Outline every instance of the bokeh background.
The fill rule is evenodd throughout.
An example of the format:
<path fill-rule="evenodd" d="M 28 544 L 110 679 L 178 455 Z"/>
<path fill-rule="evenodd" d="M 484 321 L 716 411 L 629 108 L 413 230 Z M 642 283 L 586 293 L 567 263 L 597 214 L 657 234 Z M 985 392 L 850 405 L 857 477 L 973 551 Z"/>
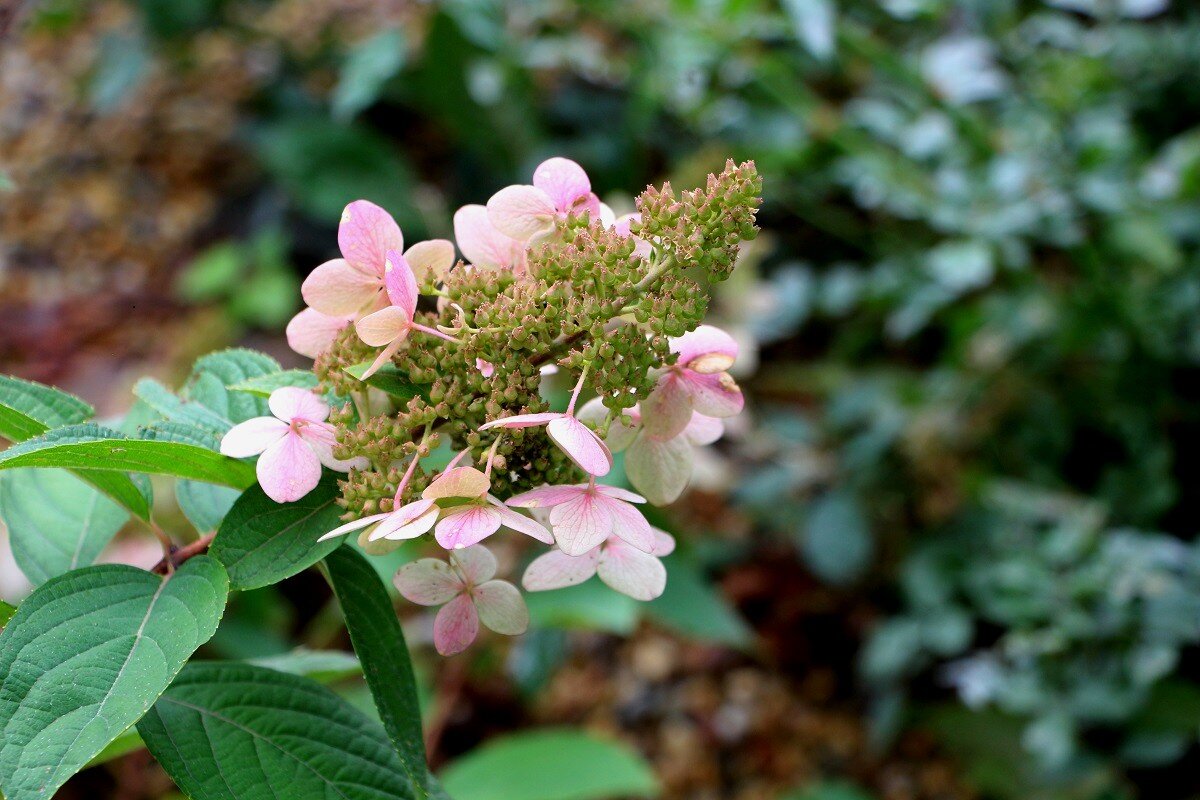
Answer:
<path fill-rule="evenodd" d="M 337 217 L 346 201 L 365 196 L 392 211 L 410 240 L 449 235 L 452 210 L 527 177 L 540 159 L 561 153 L 582 163 L 602 197 L 620 206 L 651 181 L 689 187 L 731 158 L 755 159 L 764 178 L 763 232 L 713 299 L 713 321 L 738 334 L 747 411 L 702 464 L 691 494 L 657 520 L 681 538 L 665 597 L 642 607 L 595 584 L 531 599 L 536 631 L 513 643 L 493 640 L 447 663 L 429 659 L 427 618 L 407 617 L 426 692 L 431 758 L 438 769 L 502 733 L 564 725 L 623 740 L 647 761 L 669 800 L 1086 800 L 1200 798 L 1200 545 L 1200 254 L 1200 9 L 1185 0 L 536 0 L 509 4 L 484 0 L 11 0 L 0 9 L 0 370 L 73 389 L 111 416 L 126 412 L 137 375 L 177 381 L 197 354 L 242 343 L 298 365 L 281 340 L 305 274 L 334 251 Z M 347 645 L 319 575 L 237 597 L 207 656 L 243 658 Z M 142 751 L 83 772 L 62 798 L 171 798 L 173 788 Z M 109 557 L 153 564 L 157 545 L 129 535 Z M 0 596 L 13 601 L 25 588 L 0 542 Z M 352 677 L 339 690 L 363 697 Z"/>

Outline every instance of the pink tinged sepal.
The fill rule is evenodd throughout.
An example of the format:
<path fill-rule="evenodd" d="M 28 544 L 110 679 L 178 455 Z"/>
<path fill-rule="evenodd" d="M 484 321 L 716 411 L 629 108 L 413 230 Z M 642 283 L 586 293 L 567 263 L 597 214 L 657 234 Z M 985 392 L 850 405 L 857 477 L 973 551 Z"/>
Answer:
<path fill-rule="evenodd" d="M 670 554 L 675 550 L 676 544 L 674 537 L 658 528 L 653 528 L 654 545 L 651 554 L 659 558 L 664 557 Z"/>
<path fill-rule="evenodd" d="M 389 300 L 394 305 L 404 310 L 409 320 L 414 316 L 419 294 L 418 288 L 414 274 L 406 259 L 397 251 L 388 251 L 386 264 L 387 270 L 384 281 Z"/>
<path fill-rule="evenodd" d="M 505 527 L 517 532 L 522 533 L 546 544 L 552 544 L 554 539 L 551 533 L 540 523 L 508 508 L 505 504 L 493 496 L 488 495 L 487 499 L 500 515 L 501 524 Z"/>
<path fill-rule="evenodd" d="M 498 565 L 495 557 L 489 549 L 483 546 L 474 546 L 452 552 L 449 557 L 451 562 L 468 584 L 477 585 L 489 580 L 495 576 Z"/>
<path fill-rule="evenodd" d="M 338 243 L 343 256 L 350 264 L 362 271 L 383 278 L 386 255 L 389 250 L 403 252 L 403 237 L 399 226 L 385 210 L 367 200 L 358 200 L 347 205 L 343 211 L 338 232 Z"/>
<path fill-rule="evenodd" d="M 568 555 L 579 556 L 602 543 L 612 533 L 614 520 L 610 507 L 611 503 L 596 492 L 584 491 L 571 500 L 553 507 L 549 518 L 554 537 L 560 549 Z"/>
<path fill-rule="evenodd" d="M 526 242 L 550 229 L 558 209 L 552 198 L 544 191 L 533 186 L 523 185 L 514 185 L 503 188 L 491 197 L 487 204 L 488 219 L 498 231 L 505 235 L 522 242 Z"/>
<path fill-rule="evenodd" d="M 479 626 L 479 616 L 471 596 L 462 593 L 450 601 L 439 610 L 435 618 L 434 627 L 434 644 L 438 653 L 444 656 L 454 655 L 466 649 L 477 637 Z"/>
<path fill-rule="evenodd" d="M 450 564 L 439 559 L 424 558 L 406 564 L 399 568 L 393 581 L 400 594 L 411 602 L 425 606 L 441 605 L 448 602 L 462 592 L 464 587 L 462 579 Z"/>
<path fill-rule="evenodd" d="M 432 529 L 440 513 L 434 502 L 429 500 L 418 500 L 403 506 L 387 515 L 385 520 L 369 535 L 368 540 L 375 541 L 380 539 L 401 540 L 416 538 Z"/>
<path fill-rule="evenodd" d="M 509 416 L 490 421 L 480 426 L 479 430 L 487 430 L 499 427 L 514 429 L 533 427 L 544 425 L 564 417 L 563 413 L 553 412 L 539 413 Z"/>
<path fill-rule="evenodd" d="M 523 508 L 549 508 L 575 499 L 588 489 L 586 483 L 577 485 L 545 485 L 511 497 L 506 503 L 511 506 Z"/>
<path fill-rule="evenodd" d="M 563 212 L 571 211 L 580 201 L 588 202 L 591 192 L 590 181 L 586 173 L 580 165 L 572 160 L 560 157 L 554 157 L 542 162 L 535 170 L 533 177 L 533 185 L 548 196 L 556 210 Z M 599 218 L 599 203 L 596 199 L 593 216 Z"/>
<path fill-rule="evenodd" d="M 436 282 L 443 282 L 455 262 L 455 252 L 453 243 L 443 238 L 415 243 L 404 253 L 404 257 L 418 281 L 432 280 Z"/>
<path fill-rule="evenodd" d="M 519 635 L 527 630 L 529 622 L 529 613 L 526 605 L 517 588 L 507 581 L 499 580 L 490 580 L 472 588 L 471 593 L 479 618 L 486 627 L 497 633 L 505 635 Z"/>
<path fill-rule="evenodd" d="M 522 577 L 522 584 L 527 591 L 542 591 L 563 588 L 583 583 L 594 575 L 600 555 L 600 548 L 596 548 L 578 556 L 570 556 L 560 550 L 553 550 L 540 556 L 530 563 Z"/>
<path fill-rule="evenodd" d="M 653 529 L 638 509 L 626 502 L 609 498 L 606 502 L 612 519 L 611 532 L 634 548 L 643 552 L 651 552 L 655 546 L 655 540 Z"/>
<path fill-rule="evenodd" d="M 370 305 L 378 296 L 383 289 L 383 276 L 382 261 L 378 273 L 365 271 L 354 267 L 344 259 L 334 259 L 318 266 L 308 275 L 301 287 L 301 293 L 306 303 L 312 308 L 323 314 L 334 316 L 354 315 Z"/>
<path fill-rule="evenodd" d="M 279 503 L 292 502 L 301 498 L 314 489 L 320 480 L 321 464 L 315 452 L 294 432 L 288 431 L 284 436 L 267 448 L 259 458 L 256 469 L 259 484 L 268 497 Z"/>
<path fill-rule="evenodd" d="M 297 387 L 282 387 L 273 391 L 268 400 L 268 405 L 273 415 L 285 422 L 300 420 L 322 424 L 330 415 L 330 406 L 318 397 L 311 391 Z M 332 437 L 332 428 L 329 428 L 329 436 Z"/>
<path fill-rule="evenodd" d="M 331 316 L 320 312 L 312 308 L 306 308 L 290 319 L 285 332 L 289 347 L 298 354 L 315 359 L 331 346 L 341 331 L 351 323 L 352 319 L 351 315 Z"/>
<path fill-rule="evenodd" d="M 256 417 L 238 424 L 225 433 L 220 443 L 220 453 L 235 458 L 244 458 L 258 455 L 283 437 L 289 430 L 288 424 L 274 417 Z"/>
<path fill-rule="evenodd" d="M 711 444 L 720 439 L 724 432 L 724 423 L 719 419 L 696 412 L 683 432 L 684 438 L 693 445 L 702 446 Z"/>
<path fill-rule="evenodd" d="M 475 361 L 476 368 L 485 379 L 492 377 L 495 371 L 495 367 L 492 363 L 477 357 Z"/>
<path fill-rule="evenodd" d="M 451 509 L 443 513 L 435 528 L 435 538 L 442 547 L 448 550 L 462 549 L 474 545 L 495 533 L 501 527 L 501 516 L 495 508 L 483 505 L 469 504 Z"/>
<path fill-rule="evenodd" d="M 621 541 L 610 540 L 602 550 L 596 570 L 601 580 L 615 590 L 641 601 L 653 600 L 662 594 L 665 588 L 667 577 L 666 569 L 654 555 L 636 549 Z"/>
<path fill-rule="evenodd" d="M 324 541 L 339 537 L 360 529 L 368 527 L 389 517 L 391 513 L 381 513 L 361 518 L 342 525 L 322 535 L 317 541 Z M 371 538 L 374 539 L 374 531 Z"/>
<path fill-rule="evenodd" d="M 687 377 L 688 390 L 691 397 L 691 404 L 695 410 L 707 416 L 721 418 L 734 416 L 743 410 L 744 399 L 740 389 L 729 373 L 723 372 L 718 374 L 704 374 L 694 373 Z"/>
<path fill-rule="evenodd" d="M 668 370 L 660 377 L 659 382 L 653 391 L 639 406 L 643 430 L 645 434 L 658 439 L 671 439 L 677 436 L 687 427 L 693 412 L 690 394 L 684 385 L 684 380 L 676 370 Z"/>
<path fill-rule="evenodd" d="M 612 455 L 608 448 L 595 432 L 574 417 L 564 416 L 550 422 L 547 427 L 547 432 L 551 439 L 585 472 L 598 477 L 606 475 L 611 469 L 613 462 Z"/>
<path fill-rule="evenodd" d="M 479 269 L 512 269 L 519 274 L 525 270 L 525 244 L 500 232 L 491 222 L 486 208 L 481 205 L 469 205 L 461 208 L 454 215 L 455 239 L 465 259 Z"/>
<path fill-rule="evenodd" d="M 659 440 L 640 435 L 627 451 L 625 465 L 627 475 L 632 485 L 657 507 L 673 503 L 683 492 L 691 478 L 693 467 L 692 446 L 681 436 L 667 440 Z"/>
<path fill-rule="evenodd" d="M 406 335 L 412 323 L 412 314 L 397 305 L 392 305 L 363 317 L 355 325 L 357 333 L 364 343 L 376 347 L 392 344 Z"/>
<path fill-rule="evenodd" d="M 423 499 L 432 500 L 451 498 L 479 498 L 486 494 L 490 485 L 489 479 L 480 471 L 472 467 L 455 467 L 445 471 L 426 488 L 422 494 Z"/>
<path fill-rule="evenodd" d="M 738 344 L 732 336 L 719 328 L 709 325 L 701 325 L 694 330 L 674 339 L 670 343 L 670 351 L 679 354 L 677 365 L 699 372 L 707 374 L 726 371 L 732 365 L 738 354 Z"/>

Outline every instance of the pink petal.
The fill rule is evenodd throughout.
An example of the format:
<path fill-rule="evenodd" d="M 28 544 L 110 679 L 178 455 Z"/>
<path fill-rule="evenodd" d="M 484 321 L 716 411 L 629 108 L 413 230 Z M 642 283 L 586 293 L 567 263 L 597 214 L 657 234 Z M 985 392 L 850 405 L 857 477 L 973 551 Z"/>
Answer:
<path fill-rule="evenodd" d="M 554 412 L 539 413 L 509 416 L 490 421 L 480 426 L 479 430 L 486 430 L 498 427 L 513 429 L 532 427 L 543 425 L 564 417 L 565 414 Z"/>
<path fill-rule="evenodd" d="M 455 252 L 453 243 L 444 239 L 436 239 L 415 243 L 404 253 L 404 257 L 416 277 L 421 282 L 431 278 L 438 282 L 444 281 L 455 260 Z"/>
<path fill-rule="evenodd" d="M 385 285 L 389 299 L 393 305 L 403 309 L 410 320 L 415 312 L 418 299 L 418 289 L 412 269 L 404 257 L 397 251 L 389 251 L 387 262 L 388 269 L 385 278 Z"/>
<path fill-rule="evenodd" d="M 637 213 L 629 213 L 615 219 L 612 225 L 614 232 L 621 236 L 626 237 L 631 236 L 631 227 L 634 222 L 641 222 L 641 215 Z"/>
<path fill-rule="evenodd" d="M 348 472 L 352 469 L 364 469 L 371 463 L 364 457 L 356 457 L 344 460 L 335 458 L 332 451 L 336 445 L 336 436 L 334 427 L 328 423 L 309 423 L 299 429 L 298 433 L 301 437 L 314 451 L 323 465 L 335 471 Z"/>
<path fill-rule="evenodd" d="M 286 336 L 289 347 L 298 354 L 315 359 L 332 345 L 340 331 L 350 324 L 350 316 L 332 316 L 324 314 L 312 308 L 305 308 L 291 319 L 286 328 Z"/>
<path fill-rule="evenodd" d="M 458 210 L 454 217 L 455 237 L 459 248 L 469 262 L 480 268 L 497 269 L 517 268 L 518 273 L 524 271 L 525 249 L 522 242 L 505 235 L 495 228 L 488 217 L 487 209 L 481 205 L 468 205 Z"/>
<path fill-rule="evenodd" d="M 631 491 L 620 487 L 604 484 L 597 484 L 596 491 L 604 496 L 629 503 L 634 503 L 641 504 L 646 502 L 646 498 Z"/>
<path fill-rule="evenodd" d="M 608 473 L 612 466 L 612 455 L 608 448 L 595 432 L 573 417 L 563 417 L 549 422 L 547 432 L 551 439 L 583 470 L 594 476 L 602 476 Z"/>
<path fill-rule="evenodd" d="M 641 435 L 626 453 L 625 467 L 630 483 L 654 505 L 661 506 L 674 502 L 683 492 L 691 478 L 693 466 L 692 447 L 683 436 L 663 441 Z"/>
<path fill-rule="evenodd" d="M 332 316 L 345 316 L 357 313 L 373 301 L 383 287 L 382 275 L 368 274 L 354 268 L 345 259 L 336 259 L 324 263 L 313 270 L 302 284 L 301 293 L 306 303 L 321 313 Z"/>
<path fill-rule="evenodd" d="M 596 548 L 579 556 L 570 556 L 559 550 L 553 550 L 540 556 L 530 563 L 522 577 L 522 584 L 527 591 L 540 591 L 557 589 L 579 584 L 587 580 L 595 574 L 601 548 Z"/>
<path fill-rule="evenodd" d="M 670 370 L 662 375 L 657 386 L 640 406 L 643 430 L 646 434 L 659 439 L 671 439 L 679 435 L 686 427 L 692 416 L 692 398 L 678 372 L 674 370 Z"/>
<path fill-rule="evenodd" d="M 482 375 L 485 379 L 492 377 L 495 371 L 495 367 L 492 363 L 477 357 L 475 363 L 476 368 Z"/>
<path fill-rule="evenodd" d="M 496 508 L 500 515 L 502 525 L 517 532 L 525 534 L 547 544 L 552 544 L 554 540 L 550 532 L 541 524 L 509 508 L 497 499 L 489 495 L 487 501 Z"/>
<path fill-rule="evenodd" d="M 683 432 L 684 438 L 693 445 L 702 446 L 710 444 L 720 439 L 724 432 L 724 423 L 719 419 L 695 412 Z"/>
<path fill-rule="evenodd" d="M 407 334 L 412 322 L 412 315 L 402 307 L 392 305 L 365 316 L 356 323 L 356 331 L 364 343 L 374 347 L 388 345 Z"/>
<path fill-rule="evenodd" d="M 392 512 L 368 537 L 369 542 L 381 539 L 400 540 L 416 538 L 432 529 L 439 515 L 440 511 L 432 501 L 419 500 L 400 507 Z"/>
<path fill-rule="evenodd" d="M 542 162 L 536 169 L 533 176 L 533 185 L 549 197 L 558 211 L 565 212 L 572 210 L 576 202 L 591 193 L 591 186 L 587 174 L 577 162 L 561 157 L 554 157 Z"/>
<path fill-rule="evenodd" d="M 297 420 L 311 422 L 322 422 L 327 419 L 330 413 L 330 406 L 309 390 L 297 387 L 282 387 L 271 392 L 268 402 L 269 408 L 276 417 L 286 422 Z"/>
<path fill-rule="evenodd" d="M 489 549 L 481 545 L 477 545 L 450 552 L 450 560 L 469 585 L 479 585 L 489 580 L 495 576 L 497 569 L 497 561 Z"/>
<path fill-rule="evenodd" d="M 668 555 L 674 551 L 676 546 L 675 539 L 669 533 L 657 528 L 652 528 L 654 539 L 654 545 L 650 553 L 655 556 L 660 558 Z"/>
<path fill-rule="evenodd" d="M 435 527 L 435 538 L 442 547 L 448 550 L 467 548 L 494 534 L 499 529 L 501 522 L 500 515 L 491 507 L 472 504 L 445 511 Z"/>
<path fill-rule="evenodd" d="M 666 570 L 658 559 L 652 555 L 639 551 L 620 541 L 610 541 L 603 549 L 597 568 L 601 580 L 612 588 L 637 600 L 648 601 L 660 596 L 664 591 L 667 577 Z"/>
<path fill-rule="evenodd" d="M 729 374 L 724 372 L 717 374 L 709 374 L 687 373 L 683 379 L 691 396 L 691 403 L 695 410 L 710 417 L 729 417 L 737 414 L 743 409 L 744 399 L 740 389 Z"/>
<path fill-rule="evenodd" d="M 547 485 L 536 488 L 509 498 L 507 505 L 523 508 L 545 508 L 555 506 L 577 498 L 588 491 L 586 483 L 575 485 Z"/>
<path fill-rule="evenodd" d="M 402 565 L 395 575 L 393 581 L 400 594 L 411 602 L 426 606 L 439 605 L 448 602 L 463 591 L 464 587 L 460 577 L 447 562 L 433 558 L 424 558 Z"/>
<path fill-rule="evenodd" d="M 507 581 L 499 580 L 491 580 L 474 588 L 471 592 L 479 618 L 486 627 L 497 633 L 505 635 L 520 635 L 528 629 L 529 615 L 527 607 L 517 588 Z"/>
<path fill-rule="evenodd" d="M 488 219 L 503 234 L 519 241 L 526 242 L 535 236 L 548 230 L 552 225 L 556 212 L 555 203 L 545 192 L 532 186 L 517 185 L 507 187 L 494 194 L 487 204 Z"/>
<path fill-rule="evenodd" d="M 472 643 L 478 634 L 479 618 L 474 604 L 468 595 L 463 594 L 455 598 L 440 609 L 436 616 L 434 624 L 434 642 L 439 655 L 450 656 L 463 651 Z"/>
<path fill-rule="evenodd" d="M 392 356 L 397 352 L 406 338 L 406 334 L 389 343 L 377 356 L 362 376 L 362 380 L 365 380 L 373 375 L 391 360 Z"/>
<path fill-rule="evenodd" d="M 480 471 L 472 467 L 456 467 L 445 471 L 424 490 L 422 497 L 428 500 L 433 500 L 445 498 L 475 498 L 482 497 L 489 490 L 490 480 Z"/>
<path fill-rule="evenodd" d="M 259 484 L 268 497 L 279 503 L 292 502 L 304 496 L 317 486 L 321 475 L 321 464 L 313 450 L 296 434 L 289 431 L 280 439 L 268 447 L 259 458 L 256 469 Z"/>
<path fill-rule="evenodd" d="M 322 535 L 317 541 L 326 541 L 369 526 L 390 516 L 388 513 L 382 513 L 361 518 L 342 525 Z"/>
<path fill-rule="evenodd" d="M 718 369 L 696 370 L 704 372 L 723 372 L 733 363 L 738 353 L 738 345 L 732 336 L 719 328 L 709 325 L 701 325 L 694 330 L 672 340 L 670 344 L 670 351 L 679 354 L 677 365 L 694 369 L 696 368 L 688 366 L 695 360 L 706 356 L 718 356 L 724 365 Z"/>
<path fill-rule="evenodd" d="M 644 552 L 651 552 L 655 545 L 655 539 L 652 528 L 638 509 L 627 503 L 609 498 L 605 498 L 601 500 L 612 517 L 612 534 L 622 539 L 635 548 Z"/>
<path fill-rule="evenodd" d="M 400 228 L 389 214 L 377 205 L 365 200 L 358 200 L 347 205 L 343 212 L 338 232 L 338 242 L 342 254 L 349 263 L 364 273 L 383 279 L 385 270 L 385 261 L 389 250 L 403 252 L 403 238 Z"/>
<path fill-rule="evenodd" d="M 568 555 L 576 556 L 581 555 L 602 543 L 611 534 L 613 527 L 613 517 L 609 506 L 617 501 L 603 502 L 599 495 L 587 492 L 568 502 L 554 506 L 550 514 L 550 521 L 556 541 L 562 551 Z"/>
<path fill-rule="evenodd" d="M 223 437 L 220 444 L 220 453 L 235 458 L 244 458 L 260 454 L 288 432 L 288 424 L 274 417 L 260 417 L 247 420 L 232 427 Z"/>

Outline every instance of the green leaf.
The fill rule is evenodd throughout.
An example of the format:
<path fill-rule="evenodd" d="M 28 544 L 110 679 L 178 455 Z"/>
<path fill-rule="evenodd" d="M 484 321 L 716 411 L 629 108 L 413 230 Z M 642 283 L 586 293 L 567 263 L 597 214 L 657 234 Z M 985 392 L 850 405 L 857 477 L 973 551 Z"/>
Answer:
<path fill-rule="evenodd" d="M 237 489 L 189 480 L 178 480 L 175 486 L 176 499 L 180 509 L 195 528 L 201 532 L 215 531 L 240 495 Z"/>
<path fill-rule="evenodd" d="M 243 249 L 237 242 L 227 241 L 213 245 L 195 257 L 184 269 L 180 275 L 177 286 L 180 296 L 191 303 L 202 303 L 212 301 L 237 288 L 245 261 Z"/>
<path fill-rule="evenodd" d="M 833 584 L 847 584 L 858 578 L 869 565 L 874 549 L 874 544 L 866 516 L 854 494 L 845 490 L 835 490 L 824 495 L 813 503 L 799 545 L 806 563 L 821 579 Z"/>
<path fill-rule="evenodd" d="M 280 797 L 349 800 L 407 800 L 413 798 L 400 764 L 382 729 L 328 689 L 309 679 L 252 665 L 226 662 L 196 662 L 189 664 L 137 726 L 150 752 L 191 800 L 276 800 Z"/>
<path fill-rule="evenodd" d="M 49 580 L 27 598 L 0 636 L 0 727 L 5 732 L 0 748 L 0 788 L 9 800 L 42 800 L 50 797 L 70 777 L 144 714 L 197 648 L 214 634 L 224 606 L 229 584 L 222 566 L 211 558 L 200 556 L 190 559 L 166 579 L 125 565 L 104 565 L 82 568 Z"/>
<path fill-rule="evenodd" d="M 219 434 L 223 434 L 233 426 L 231 420 L 199 403 L 181 399 L 160 383 L 150 378 L 143 378 L 136 383 L 133 391 L 135 395 L 168 420 L 189 425 Z"/>
<path fill-rule="evenodd" d="M 149 436 L 161 435 L 165 438 L 136 439 L 92 423 L 86 423 L 56 429 L 0 452 L 0 469 L 23 467 L 60 467 L 89 472 L 99 470 L 170 475 L 244 489 L 255 481 L 254 465 L 227 457 L 199 445 L 169 440 L 178 432 L 168 431 L 157 433 L 150 431 Z"/>
<path fill-rule="evenodd" d="M 811 784 L 802 790 L 787 795 L 780 800 L 872 800 L 873 796 L 865 792 L 853 784 L 841 781 L 822 781 Z"/>
<path fill-rule="evenodd" d="M 598 580 L 590 580 L 584 583 L 552 592 L 534 592 L 526 595 L 532 626 L 536 628 L 560 628 L 604 631 L 622 635 L 630 634 L 637 625 L 639 614 L 639 602 L 615 591 Z"/>
<path fill-rule="evenodd" d="M 332 96 L 332 110 L 335 117 L 342 120 L 349 119 L 376 101 L 385 83 L 401 69 L 406 59 L 406 41 L 400 30 L 388 29 L 380 32 L 353 47 L 344 65 Z"/>
<path fill-rule="evenodd" d="M 129 518 L 129 514 L 113 501 L 69 472 L 62 470 L 22 470 L 0 473 L 0 517 L 8 528 L 13 557 L 23 573 L 35 586 L 72 569 L 90 565 Z"/>
<path fill-rule="evenodd" d="M 680 553 L 675 553 L 662 560 L 667 569 L 668 579 L 664 595 L 644 605 L 648 614 L 659 622 L 687 636 L 741 648 L 747 647 L 752 639 L 752 633 L 744 621 L 730 606 L 723 596 L 711 585 L 695 562 Z"/>
<path fill-rule="evenodd" d="M 421 726 L 421 716 L 415 678 L 402 631 L 392 602 L 380 579 L 364 557 L 349 547 L 342 547 L 329 554 L 324 561 L 325 573 L 342 609 L 353 647 L 362 665 L 364 675 L 382 722 L 403 764 L 415 797 L 422 798 L 430 796 L 426 778 L 428 773 Z"/>
<path fill-rule="evenodd" d="M 315 389 L 319 381 L 313 372 L 305 370 L 291 369 L 241 381 L 228 385 L 226 388 L 232 391 L 246 392 L 261 398 L 268 398 L 275 389 L 286 387 L 295 387 L 309 389 Z"/>
<path fill-rule="evenodd" d="M 131 475 L 121 472 L 79 469 L 70 471 L 104 493 L 141 519 L 148 520 L 153 502 L 153 491 L 151 483 L 145 475 L 135 474 Z"/>
<path fill-rule="evenodd" d="M 278 582 L 302 571 L 326 556 L 342 543 L 336 539 L 318 543 L 320 536 L 338 526 L 341 510 L 334 501 L 340 496 L 335 477 L 327 473 L 314 490 L 298 501 L 282 504 L 274 502 L 256 485 L 245 491 L 225 517 L 209 551 L 227 567 L 233 587 L 239 589 L 252 589 Z"/>
<path fill-rule="evenodd" d="M 50 429 L 83 422 L 91 418 L 95 410 L 81 399 L 55 388 L 5 375 L 0 375 L 0 436 L 17 443 L 39 435 Z"/>
<path fill-rule="evenodd" d="M 265 399 L 246 393 L 231 393 L 226 387 L 252 379 L 280 372 L 282 368 L 276 360 L 265 354 L 246 349 L 228 349 L 201 356 L 193 365 L 192 372 L 185 385 L 184 396 L 200 403 L 236 424 L 254 417 L 269 415 L 269 410 Z"/>
<path fill-rule="evenodd" d="M 389 394 L 404 399 L 408 399 L 422 395 L 424 389 L 422 385 L 413 383 L 398 370 L 394 365 L 384 364 L 377 372 L 366 378 L 364 382 Z M 345 372 L 358 380 L 363 381 L 363 375 L 374 361 L 367 361 L 344 368 Z"/>
<path fill-rule="evenodd" d="M 455 761 L 443 771 L 441 781 L 449 795 L 458 800 L 602 800 L 613 798 L 659 796 L 659 786 L 648 764 L 626 746 L 569 729 L 544 729 L 499 738 Z"/>
<path fill-rule="evenodd" d="M 17 607 L 10 604 L 0 599 L 0 628 L 3 628 L 17 611 Z"/>
<path fill-rule="evenodd" d="M 341 651 L 313 650 L 301 647 L 286 653 L 250 659 L 249 663 L 281 672 L 304 676 L 322 683 L 327 683 L 363 674 L 362 665 L 354 654 Z"/>
<path fill-rule="evenodd" d="M 114 739 L 99 753 L 86 764 L 85 768 L 96 766 L 116 759 L 127 754 L 144 748 L 144 744 L 135 727 L 131 727 Z"/>

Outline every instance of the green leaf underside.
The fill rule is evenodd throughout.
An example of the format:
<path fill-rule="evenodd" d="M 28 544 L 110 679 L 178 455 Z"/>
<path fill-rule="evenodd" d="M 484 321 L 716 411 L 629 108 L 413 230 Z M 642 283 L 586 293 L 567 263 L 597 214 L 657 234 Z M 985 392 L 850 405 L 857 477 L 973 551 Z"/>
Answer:
<path fill-rule="evenodd" d="M 268 398 L 273 391 L 279 388 L 288 387 L 315 389 L 319 383 L 314 372 L 303 370 L 292 369 L 261 376 L 230 384 L 226 388 L 232 391 L 249 393 L 261 398 Z"/>
<path fill-rule="evenodd" d="M 201 532 L 215 531 L 240 494 L 238 490 L 228 487 L 188 480 L 178 480 L 175 485 L 175 496 L 180 509 L 195 528 Z"/>
<path fill-rule="evenodd" d="M 322 683 L 332 682 L 361 675 L 363 671 L 358 658 L 352 653 L 334 650 L 313 650 L 301 647 L 286 653 L 250 659 L 248 663 L 278 671 L 307 677 Z"/>
<path fill-rule="evenodd" d="M 406 800 L 413 798 L 398 759 L 382 729 L 331 691 L 309 679 L 252 665 L 227 662 L 196 662 L 189 664 L 138 725 L 138 730 L 153 756 L 191 800 L 277 800 L 282 797 L 310 800 Z"/>
<path fill-rule="evenodd" d="M 86 423 L 56 429 L 0 452 L 0 469 L 19 467 L 59 467 L 91 472 L 96 471 L 134 472 L 169 475 L 244 489 L 255 481 L 254 465 L 227 457 L 199 445 L 164 438 L 136 439 L 92 423 Z"/>
<path fill-rule="evenodd" d="M 313 491 L 294 503 L 279 504 L 272 500 L 256 485 L 244 492 L 226 515 L 209 551 L 226 566 L 233 586 L 238 589 L 253 589 L 281 581 L 304 570 L 326 556 L 342 543 L 338 540 L 318 542 L 320 536 L 338 526 L 341 509 L 334 502 L 340 495 L 335 477 L 327 473 Z"/>
<path fill-rule="evenodd" d="M 125 565 L 102 565 L 79 569 L 47 581 L 23 602 L 0 636 L 0 788 L 9 800 L 44 800 L 144 714 L 196 649 L 214 634 L 224 608 L 228 585 L 222 566 L 212 558 L 201 556 L 189 560 L 167 579 Z"/>
<path fill-rule="evenodd" d="M 91 418 L 95 410 L 81 399 L 52 387 L 0 374 L 0 436 L 18 444 L 54 428 L 81 423 Z M 149 518 L 151 491 L 148 483 L 135 483 L 128 475 L 92 473 L 80 476 L 144 520 Z"/>
<path fill-rule="evenodd" d="M 14 442 L 20 442 L 38 435 L 52 428 L 84 422 L 93 416 L 95 410 L 81 399 L 55 388 L 5 375 L 0 375 L 0 436 Z"/>
<path fill-rule="evenodd" d="M 8 528 L 14 560 L 29 580 L 36 585 L 72 569 L 90 565 L 117 532 L 129 520 L 129 514 L 113 501 L 69 472 L 55 469 L 20 469 L 0 473 L 0 517 Z"/>
<path fill-rule="evenodd" d="M 643 759 L 623 745 L 601 739 L 571 729 L 551 729 L 516 734 L 495 740 L 455 761 L 443 771 L 441 782 L 454 800 L 603 800 L 614 798 L 658 796 L 659 788 L 653 773 Z"/>
<path fill-rule="evenodd" d="M 342 609 L 353 647 L 362 665 L 363 673 L 386 731 L 399 755 L 415 797 L 424 798 L 431 796 L 426 780 L 428 771 L 421 727 L 421 715 L 415 679 L 404 638 L 392 601 L 374 569 L 365 558 L 350 547 L 341 547 L 324 558 L 325 573 Z"/>
<path fill-rule="evenodd" d="M 143 378 L 137 382 L 133 390 L 135 395 L 168 420 L 183 423 L 223 435 L 233 424 L 227 417 L 212 410 L 198 402 L 181 399 L 160 383 L 150 378 Z"/>
<path fill-rule="evenodd" d="M 390 395 L 404 399 L 410 399 L 423 394 L 425 387 L 409 381 L 394 365 L 386 364 L 364 381 L 369 385 L 379 389 Z M 367 361 L 344 368 L 344 372 L 363 382 L 362 376 L 374 361 Z"/>
<path fill-rule="evenodd" d="M 265 398 L 242 392 L 231 392 L 225 387 L 280 372 L 282 368 L 276 360 L 265 354 L 246 349 L 229 349 L 204 355 L 194 363 L 191 375 L 185 385 L 184 395 L 235 423 L 254 417 L 269 415 L 269 410 Z"/>

